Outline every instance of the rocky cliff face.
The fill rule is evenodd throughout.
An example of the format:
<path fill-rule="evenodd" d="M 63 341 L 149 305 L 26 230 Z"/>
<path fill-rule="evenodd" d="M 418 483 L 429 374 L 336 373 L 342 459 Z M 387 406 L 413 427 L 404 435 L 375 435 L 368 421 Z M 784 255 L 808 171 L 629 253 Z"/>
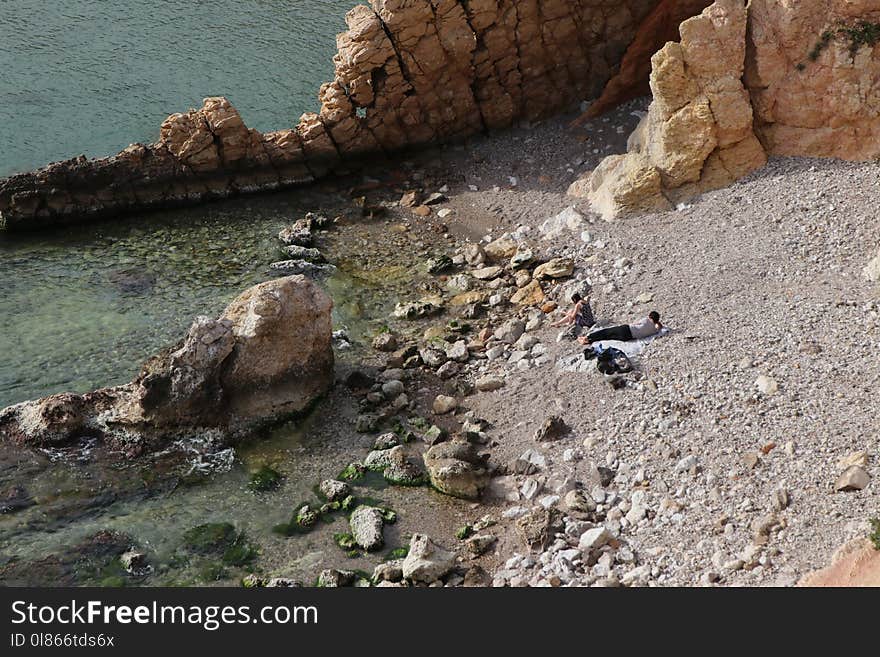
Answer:
<path fill-rule="evenodd" d="M 169 438 L 201 432 L 229 439 L 257 427 L 303 411 L 331 386 L 333 378 L 333 354 L 331 346 L 331 300 L 314 282 L 302 276 L 291 276 L 256 285 L 234 300 L 219 318 L 197 317 L 183 341 L 148 360 L 134 381 L 126 385 L 98 390 L 84 395 L 65 393 L 0 409 L 0 438 L 17 444 L 45 446 L 60 445 L 84 437 L 98 437 L 131 455 L 161 445 Z"/>
<path fill-rule="evenodd" d="M 347 15 L 348 31 L 337 37 L 336 79 L 320 88 L 321 112 L 304 114 L 295 128 L 262 134 L 246 127 L 233 107 L 223 98 L 207 98 L 202 108 L 169 117 L 161 126 L 160 139 L 151 145 L 135 144 L 109 159 L 90 160 L 80 157 L 0 181 L 0 215 L 7 229 L 25 229 L 114 214 L 131 209 L 177 204 L 306 182 L 326 174 L 334 166 L 358 156 L 458 138 L 483 130 L 502 128 L 519 119 L 537 119 L 597 95 L 614 72 L 642 20 L 659 4 L 656 0 L 373 0 L 369 6 L 358 6 Z"/>
<path fill-rule="evenodd" d="M 764 164 L 767 154 L 841 157 L 854 160 L 871 159 L 880 155 L 880 0 L 785 2 L 766 0 L 718 0 L 697 17 L 685 21 L 680 25 L 681 43 L 669 43 L 653 56 L 650 83 L 653 99 L 648 115 L 628 141 L 628 154 L 608 157 L 590 174 L 573 184 L 571 195 L 589 198 L 592 208 L 608 219 L 634 213 L 662 209 L 707 190 L 723 187 Z M 618 76 L 605 92 L 623 98 L 637 85 L 638 76 L 626 77 L 639 61 L 641 32 L 632 46 Z"/>
<path fill-rule="evenodd" d="M 806 2 L 752 0 L 749 7 L 748 60 L 745 79 L 755 112 L 755 130 L 770 154 L 828 156 L 851 160 L 867 160 L 880 156 L 880 0 L 813 0 Z"/>
<path fill-rule="evenodd" d="M 704 190 L 722 187 L 764 164 L 767 156 L 753 131 L 749 97 L 741 81 L 744 67 L 747 12 L 743 0 L 718 0 L 699 15 L 681 23 L 681 43 L 669 43 L 653 56 L 650 82 L 653 100 L 646 116 L 629 139 L 627 155 L 609 157 L 587 178 L 575 183 L 570 191 L 573 195 L 588 197 L 593 208 L 607 219 L 636 212 L 664 209 L 677 200 L 690 197 Z"/>

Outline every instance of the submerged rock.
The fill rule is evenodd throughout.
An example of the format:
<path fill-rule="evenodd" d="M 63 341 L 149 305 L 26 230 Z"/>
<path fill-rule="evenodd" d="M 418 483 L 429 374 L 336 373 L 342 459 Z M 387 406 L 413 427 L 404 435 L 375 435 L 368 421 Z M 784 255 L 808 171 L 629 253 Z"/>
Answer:
<path fill-rule="evenodd" d="M 34 505 L 35 501 L 33 499 L 24 487 L 20 485 L 15 485 L 0 493 L 0 514 L 8 514 L 17 512 Z"/>
<path fill-rule="evenodd" d="M 0 438 L 22 445 L 58 445 L 86 436 L 100 437 L 132 455 L 161 445 L 169 439 L 199 431 L 213 431 L 216 436 L 233 439 L 261 426 L 306 410 L 331 385 L 333 378 L 333 355 L 330 342 L 332 301 L 317 285 L 300 275 L 266 282 L 249 289 L 232 302 L 218 319 L 198 317 L 182 341 L 148 360 L 132 383 L 79 395 L 66 392 L 39 400 L 20 403 L 0 411 Z"/>
<path fill-rule="evenodd" d="M 303 259 L 291 259 L 272 263 L 269 268 L 273 272 L 277 272 L 286 276 L 300 274 L 309 274 L 313 275 L 324 274 L 329 274 L 335 271 L 335 266 L 327 264 L 319 264 Z"/>
<path fill-rule="evenodd" d="M 395 318 L 413 320 L 434 315 L 442 311 L 442 308 L 429 301 L 422 300 L 414 302 L 398 303 L 392 313 Z"/>

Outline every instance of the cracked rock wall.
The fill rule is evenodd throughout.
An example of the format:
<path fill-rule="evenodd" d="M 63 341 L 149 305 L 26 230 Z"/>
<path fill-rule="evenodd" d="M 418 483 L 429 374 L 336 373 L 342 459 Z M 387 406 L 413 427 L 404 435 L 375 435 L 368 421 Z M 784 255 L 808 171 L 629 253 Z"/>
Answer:
<path fill-rule="evenodd" d="M 160 207 L 312 181 L 352 158 L 459 138 L 485 130 L 503 128 L 520 119 L 535 120 L 565 109 L 600 92 L 618 66 L 640 23 L 660 2 L 654 0 L 371 0 L 370 6 L 357 6 L 346 17 L 348 31 L 338 36 L 334 81 L 321 86 L 319 113 L 305 113 L 296 127 L 264 134 L 247 128 L 232 105 L 224 98 L 207 98 L 202 108 L 169 117 L 162 125 L 159 140 L 152 145 L 134 144 L 113 157 L 96 160 L 77 158 L 0 181 L 0 219 L 9 230 L 48 226 L 147 207 Z"/>
<path fill-rule="evenodd" d="M 628 154 L 607 157 L 592 174 L 574 183 L 570 190 L 571 195 L 588 198 L 594 210 L 607 219 L 629 214 L 669 208 L 671 204 L 710 189 L 723 187 L 764 164 L 767 157 L 753 130 L 752 111 L 749 96 L 742 82 L 744 66 L 747 12 L 744 0 L 717 0 L 698 16 L 683 22 L 680 27 L 681 41 L 668 43 L 652 57 L 651 87 L 653 99 L 647 114 L 628 141 Z"/>
<path fill-rule="evenodd" d="M 749 0 L 718 0 L 701 14 L 680 24 L 681 44 L 669 43 L 652 57 L 651 88 L 654 98 L 646 118 L 630 138 L 627 154 L 611 156 L 570 188 L 571 195 L 589 198 L 593 208 L 608 219 L 640 212 L 661 210 L 704 191 L 723 187 L 764 164 L 766 154 L 834 157 L 850 160 L 868 160 L 880 157 L 880 0 Z M 645 51 L 639 45 L 652 18 L 675 9 L 676 0 L 664 0 L 641 27 L 621 66 L 621 74 L 611 81 L 604 96 L 620 97 L 633 91 L 639 76 L 630 76 Z"/>

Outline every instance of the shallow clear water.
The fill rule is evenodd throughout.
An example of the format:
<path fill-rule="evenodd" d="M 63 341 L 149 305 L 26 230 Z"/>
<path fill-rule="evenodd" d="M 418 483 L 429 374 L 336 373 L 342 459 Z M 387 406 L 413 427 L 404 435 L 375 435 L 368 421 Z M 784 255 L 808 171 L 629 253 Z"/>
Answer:
<path fill-rule="evenodd" d="M 351 211 L 351 205 L 343 200 L 327 204 L 328 196 L 309 188 L 265 196 L 248 198 L 177 211 L 147 214 L 93 225 L 73 227 L 47 233 L 11 235 L 0 232 L 0 407 L 62 391 L 81 392 L 129 381 L 149 355 L 181 338 L 196 315 L 218 315 L 229 301 L 250 286 L 269 278 L 268 264 L 285 258 L 276 236 L 281 228 L 306 212 L 321 208 L 330 216 Z M 364 334 L 372 321 L 377 326 L 394 304 L 395 282 L 404 286 L 410 281 L 406 262 L 392 267 L 363 261 L 369 243 L 379 239 L 383 226 L 354 223 L 321 234 L 317 246 L 337 252 L 338 272 L 324 281 L 335 301 L 334 323 Z"/>
<path fill-rule="evenodd" d="M 381 220 L 364 219 L 346 196 L 329 192 L 325 188 L 308 188 L 170 212 L 153 213 L 45 234 L 0 235 L 0 406 L 61 391 L 85 391 L 130 380 L 146 357 L 180 338 L 196 314 L 217 315 L 232 298 L 251 285 L 269 278 L 268 264 L 284 257 L 276 236 L 281 227 L 310 210 L 340 219 L 329 231 L 319 233 L 317 244 L 339 268 L 322 282 L 334 297 L 334 327 L 347 327 L 356 347 L 337 353 L 340 376 L 387 319 L 395 303 L 431 280 L 422 264 L 430 250 L 419 245 L 419 237 Z M 227 453 L 226 467 L 189 482 L 191 465 L 217 459 L 216 448 L 203 445 L 203 436 L 194 435 L 165 459 L 129 461 L 103 453 L 101 445 L 72 447 L 60 452 L 31 451 L 0 444 L 0 498 L 16 485 L 24 486 L 37 504 L 21 511 L 0 515 L 0 584 L 7 560 L 68 553 L 83 538 L 106 528 L 124 532 L 148 554 L 155 571 L 144 581 L 125 579 L 126 584 L 204 583 L 204 559 L 178 559 L 183 533 L 204 522 L 232 522 L 261 551 L 254 566 L 266 573 L 310 579 L 320 568 L 341 565 L 369 569 L 377 557 L 348 560 L 332 543 L 332 533 L 348 531 L 344 513 L 311 534 L 287 538 L 271 532 L 274 525 L 289 521 L 297 502 L 315 498 L 311 488 L 323 478 L 334 476 L 352 460 L 364 457 L 372 438 L 354 432 L 358 401 L 341 384 L 304 420 L 286 424 Z M 399 546 L 405 534 L 435 528 L 465 505 L 424 488 L 415 490 L 366 486 L 357 491 L 360 497 L 375 497 L 401 511 L 414 509 L 386 532 L 389 548 Z M 246 489 L 250 474 L 263 465 L 272 466 L 286 475 L 282 489 L 259 496 Z M 52 573 L 36 567 L 33 584 L 51 583 Z M 221 581 L 233 584 L 245 571 L 231 568 Z M 102 583 L 101 577 L 76 582 Z"/>
<path fill-rule="evenodd" d="M 351 0 L 144 0 L 135 3 L 107 0 L 1 0 L 0 13 L 0 177 L 82 154 L 92 157 L 113 154 L 134 141 L 155 141 L 161 121 L 169 114 L 200 106 L 205 96 L 226 95 L 239 110 L 248 126 L 264 131 L 293 126 L 302 112 L 317 110 L 319 85 L 332 77 L 336 34 L 345 29 L 344 14 L 358 2 Z"/>
<path fill-rule="evenodd" d="M 265 277 L 266 266 L 278 256 L 275 235 L 293 211 L 293 202 L 268 209 L 242 204 L 224 204 L 196 210 L 158 214 L 43 234 L 19 236 L 0 234 L 0 406 L 60 391 L 80 392 L 129 380 L 143 360 L 161 346 L 178 339 L 196 314 L 216 314 L 234 295 Z"/>

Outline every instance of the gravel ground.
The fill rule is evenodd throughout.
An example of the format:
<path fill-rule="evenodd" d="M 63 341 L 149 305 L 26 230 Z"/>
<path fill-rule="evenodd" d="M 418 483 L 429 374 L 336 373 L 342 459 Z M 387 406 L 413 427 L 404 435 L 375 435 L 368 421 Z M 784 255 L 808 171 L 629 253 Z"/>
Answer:
<path fill-rule="evenodd" d="M 518 363 L 507 362 L 511 349 L 495 361 L 473 360 L 465 367 L 465 379 L 495 373 L 507 382 L 501 390 L 467 396 L 457 418 L 469 412 L 490 422 L 492 462 L 505 464 L 533 449 L 547 460 L 535 473 L 496 477 L 488 510 L 507 516 L 496 529 L 498 544 L 481 562 L 495 574 L 495 585 L 793 585 L 804 573 L 824 565 L 841 542 L 868 533 L 868 518 L 880 516 L 878 497 L 880 430 L 880 289 L 863 278 L 861 270 L 876 253 L 880 222 L 880 164 L 774 157 L 766 167 L 726 189 L 708 193 L 673 211 L 606 223 L 564 194 L 568 185 L 607 153 L 621 151 L 646 102 L 640 99 L 573 132 L 565 128 L 568 117 L 420 155 L 410 164 L 448 185 L 448 230 L 459 239 L 479 240 L 510 233 L 543 260 L 565 255 L 575 259 L 575 278 L 589 281 L 597 317 L 619 324 L 658 310 L 673 333 L 651 344 L 622 389 L 613 389 L 591 365 L 578 372 L 560 372 L 557 359 L 581 353 L 576 343 L 556 340 L 559 330 L 544 325 L 530 332 L 541 344 Z M 519 524 L 534 520 L 542 504 L 552 509 L 548 541 L 537 549 L 525 547 L 515 516 L 526 514 Z M 574 204 L 587 225 L 546 241 L 537 231 L 543 221 Z M 859 462 L 862 451 L 870 481 L 862 491 L 834 492 L 846 458 Z M 552 415 L 560 415 L 573 430 L 557 441 L 537 443 L 533 434 Z M 482 325 L 492 327 L 524 311 L 502 303 Z M 594 499 L 578 511 L 567 507 L 573 488 Z M 615 472 L 612 481 L 598 486 L 596 465 Z M 564 304 L 562 285 L 544 285 L 548 296 Z M 607 531 L 592 543 L 581 535 L 602 527 Z M 766 393 L 755 384 L 761 375 L 770 379 Z"/>

